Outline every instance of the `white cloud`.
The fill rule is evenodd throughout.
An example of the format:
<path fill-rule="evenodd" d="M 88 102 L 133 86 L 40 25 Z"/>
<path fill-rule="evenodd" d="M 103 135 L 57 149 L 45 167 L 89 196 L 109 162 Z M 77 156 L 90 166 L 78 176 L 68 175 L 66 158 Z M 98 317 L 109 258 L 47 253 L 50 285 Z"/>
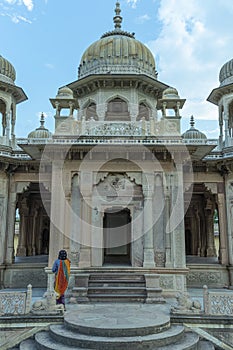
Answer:
<path fill-rule="evenodd" d="M 132 8 L 136 8 L 137 7 L 137 3 L 141 0 L 127 0 L 127 4 L 129 4 Z"/>
<path fill-rule="evenodd" d="M 10 15 L 11 18 L 13 22 L 17 24 L 18 23 L 21 21 L 31 24 L 32 22 L 28 19 L 20 15 Z"/>
<path fill-rule="evenodd" d="M 32 11 L 34 6 L 33 0 L 3 0 L 10 5 L 17 5 L 19 6 L 24 5 L 26 7 L 28 11 Z"/>
<path fill-rule="evenodd" d="M 155 55 L 159 76 L 159 80 L 177 88 L 181 98 L 186 98 L 187 100 L 182 112 L 183 117 L 189 117 L 193 114 L 196 119 L 204 119 L 213 120 L 218 118 L 218 111 L 216 107 L 205 100 L 211 91 L 219 85 L 218 78 L 218 74 L 221 67 L 225 62 L 233 57 L 232 46 L 233 36 L 233 32 L 228 29 L 231 28 L 233 9 L 233 2 L 230 0 L 215 0 L 214 6 L 211 0 L 161 0 L 158 15 L 161 27 L 161 31 L 156 39 L 148 43 L 148 45 Z"/>
<path fill-rule="evenodd" d="M 142 15 L 136 18 L 136 22 L 140 24 L 142 24 L 147 21 L 151 19 L 149 15 L 147 14 L 143 14 L 145 15 Z"/>
<path fill-rule="evenodd" d="M 33 1 L 31 0 L 23 0 L 24 5 L 25 5 L 28 10 L 28 11 L 32 11 L 34 6 Z"/>

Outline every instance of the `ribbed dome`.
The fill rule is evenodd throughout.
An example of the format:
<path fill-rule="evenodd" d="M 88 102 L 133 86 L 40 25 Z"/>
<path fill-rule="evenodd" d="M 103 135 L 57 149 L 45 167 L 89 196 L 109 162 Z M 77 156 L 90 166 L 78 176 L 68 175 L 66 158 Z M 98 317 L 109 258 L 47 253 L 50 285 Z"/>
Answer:
<path fill-rule="evenodd" d="M 233 83 L 233 59 L 225 63 L 222 67 L 220 71 L 219 76 L 220 85 L 224 85 L 228 84 Z"/>
<path fill-rule="evenodd" d="M 190 129 L 189 129 L 183 133 L 182 137 L 183 139 L 198 140 L 196 139 L 201 140 L 199 139 L 205 140 L 207 139 L 206 135 L 194 127 L 194 123 L 195 124 L 193 116 L 191 116 L 190 125 L 191 125 Z"/>
<path fill-rule="evenodd" d="M 66 86 L 65 87 L 59 88 L 56 98 L 65 98 L 63 99 L 72 98 L 73 100 L 73 91 L 69 88 Z"/>
<path fill-rule="evenodd" d="M 157 76 L 155 68 L 155 60 L 150 50 L 143 44 L 135 39 L 133 34 L 121 30 L 122 17 L 120 15 L 121 12 L 119 2 L 116 5 L 116 15 L 114 18 L 115 26 L 114 30 L 103 35 L 100 39 L 89 46 L 82 56 L 79 68 L 79 78 L 92 74 L 144 74 L 156 78 Z"/>
<path fill-rule="evenodd" d="M 166 88 L 163 92 L 163 99 L 178 99 L 180 98 L 178 93 L 177 89 L 176 89 L 172 87 L 170 87 Z"/>
<path fill-rule="evenodd" d="M 0 57 L 0 81 L 2 81 L 7 82 L 13 84 L 16 78 L 16 72 L 12 64 L 7 60 L 1 56 Z"/>
<path fill-rule="evenodd" d="M 41 123 L 40 127 L 33 131 L 28 134 L 28 138 L 40 139 L 44 139 L 51 138 L 52 134 L 49 130 L 44 127 L 44 116 L 42 112 L 40 123 Z"/>

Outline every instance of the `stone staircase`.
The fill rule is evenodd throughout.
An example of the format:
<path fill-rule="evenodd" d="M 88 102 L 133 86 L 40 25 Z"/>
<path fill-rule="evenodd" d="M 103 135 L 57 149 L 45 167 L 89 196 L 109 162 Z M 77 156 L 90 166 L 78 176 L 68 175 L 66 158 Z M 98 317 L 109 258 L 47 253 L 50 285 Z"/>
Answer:
<path fill-rule="evenodd" d="M 56 350 L 58 349 L 67 350 L 71 349 L 78 350 L 84 349 L 111 350 L 123 349 L 132 350 L 200 350 L 204 349 L 213 350 L 213 346 L 203 348 L 203 344 L 199 340 L 199 335 L 191 332 L 185 332 L 185 328 L 181 325 L 171 325 L 169 316 L 163 313 L 159 313 L 144 304 L 139 304 L 135 307 L 128 305 L 126 309 L 124 304 L 119 304 L 106 306 L 107 304 L 101 306 L 95 305 L 90 310 L 90 306 L 83 309 L 79 316 L 78 310 L 65 314 L 64 325 L 51 325 L 48 331 L 43 331 L 36 334 L 34 340 L 30 339 L 21 343 L 19 349 L 24 350 L 36 349 L 39 350 Z"/>
<path fill-rule="evenodd" d="M 90 275 L 88 285 L 88 291 L 87 295 L 90 302 L 144 302 L 147 296 L 146 289 L 145 279 L 144 275 L 135 274 L 129 273 L 95 273 Z"/>

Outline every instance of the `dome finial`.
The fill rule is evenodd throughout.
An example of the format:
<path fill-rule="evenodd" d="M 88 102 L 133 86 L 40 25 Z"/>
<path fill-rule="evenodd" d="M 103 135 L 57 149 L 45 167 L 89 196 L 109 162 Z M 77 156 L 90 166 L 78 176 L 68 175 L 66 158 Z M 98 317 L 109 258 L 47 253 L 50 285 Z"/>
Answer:
<path fill-rule="evenodd" d="M 123 16 L 120 16 L 121 11 L 120 4 L 117 0 L 116 5 L 115 11 L 116 15 L 117 16 L 114 16 L 115 29 L 121 29 L 122 17 Z"/>
<path fill-rule="evenodd" d="M 44 114 L 42 111 L 40 122 L 40 128 L 44 128 L 45 119 L 44 118 Z"/>
<path fill-rule="evenodd" d="M 193 114 L 190 118 L 190 126 L 193 128 L 195 124 L 194 118 Z"/>

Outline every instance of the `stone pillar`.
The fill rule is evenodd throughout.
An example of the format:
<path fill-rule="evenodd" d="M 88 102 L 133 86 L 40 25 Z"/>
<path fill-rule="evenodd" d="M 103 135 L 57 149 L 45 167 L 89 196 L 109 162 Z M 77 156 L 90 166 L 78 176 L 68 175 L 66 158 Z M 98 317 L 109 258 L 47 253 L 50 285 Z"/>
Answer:
<path fill-rule="evenodd" d="M 143 265 L 143 255 L 144 257 L 143 248 L 143 238 L 142 234 L 143 230 L 143 207 L 142 207 L 140 202 L 136 205 L 135 205 L 132 211 L 132 219 L 133 217 L 132 224 L 132 228 L 131 255 L 131 259 L 132 267 L 142 267 Z"/>
<path fill-rule="evenodd" d="M 172 267 L 172 260 L 171 241 L 170 223 L 171 207 L 171 196 L 170 179 L 170 175 L 167 175 L 166 177 L 166 181 L 165 200 L 165 230 L 166 234 L 165 239 L 165 247 L 166 259 L 165 266 L 168 268 Z"/>
<path fill-rule="evenodd" d="M 52 165 L 51 200 L 51 212 L 50 233 L 49 256 L 49 267 L 51 267 L 54 261 L 57 257 L 59 250 L 63 248 L 64 230 L 65 203 L 65 199 L 64 186 L 62 182 L 63 164 L 64 166 L 63 160 L 59 161 L 60 160 L 55 160 Z"/>
<path fill-rule="evenodd" d="M 6 255 L 5 262 L 8 264 L 12 263 L 14 255 L 14 243 L 15 225 L 15 221 L 16 201 L 16 192 L 11 189 L 9 197 L 9 200 L 7 208 L 7 240 Z"/>
<path fill-rule="evenodd" d="M 218 193 L 217 197 L 218 209 L 219 228 L 220 234 L 220 250 L 219 252 L 220 256 L 220 260 L 221 264 L 226 265 L 228 264 L 228 259 L 227 244 L 227 240 L 226 217 L 225 198 L 224 193 Z"/>
<path fill-rule="evenodd" d="M 92 240 L 91 242 L 92 212 L 91 204 L 92 202 L 92 193 L 93 185 L 92 172 L 85 171 L 85 172 L 80 173 L 81 178 L 80 185 L 80 191 L 82 195 L 82 222 L 81 241 L 80 256 L 80 260 L 79 267 L 91 267 L 91 246 Z"/>
<path fill-rule="evenodd" d="M 219 137 L 219 146 L 222 151 L 223 143 L 223 116 L 222 105 L 220 105 L 219 108 L 219 130 L 220 128 Z"/>
<path fill-rule="evenodd" d="M 11 116 L 11 112 L 9 107 L 7 107 L 6 114 L 6 137 L 8 141 L 10 138 L 10 124 Z"/>
<path fill-rule="evenodd" d="M 152 197 L 154 189 L 154 174 L 145 174 L 143 180 L 144 205 L 144 258 L 143 267 L 150 268 L 151 268 L 155 267 L 154 254 L 153 230 L 153 204 Z"/>
<path fill-rule="evenodd" d="M 33 214 L 32 223 L 32 255 L 35 256 L 36 254 L 36 242 L 38 235 L 38 205 L 35 205 Z"/>
<path fill-rule="evenodd" d="M 210 198 L 207 198 L 205 210 L 206 229 L 207 239 L 207 257 L 214 257 L 216 256 L 216 252 L 214 240 L 214 229 L 213 210 L 213 204 Z"/>
<path fill-rule="evenodd" d="M 170 227 L 172 238 L 172 247 L 174 259 L 173 266 L 176 268 L 186 268 L 185 242 L 184 221 L 184 207 L 183 184 L 183 173 L 182 158 L 176 160 L 176 167 L 177 171 L 173 174 L 171 182 L 171 196 L 172 194 L 171 206 L 172 212 L 170 218 Z"/>
<path fill-rule="evenodd" d="M 29 209 L 27 204 L 27 200 L 24 198 L 19 204 L 20 223 L 19 234 L 19 239 L 17 251 L 17 256 L 26 256 L 27 254 L 27 246 L 26 248 L 27 240 L 27 236 L 26 238 L 27 233 L 27 229 L 28 219 Z"/>
<path fill-rule="evenodd" d="M 92 242 L 91 247 L 92 251 L 91 252 L 91 264 L 94 268 L 94 266 L 98 267 L 103 265 L 103 256 L 104 244 L 103 239 L 104 241 L 103 232 L 103 217 L 101 212 L 101 208 L 97 204 L 93 204 L 92 213 L 91 237 Z"/>
<path fill-rule="evenodd" d="M 81 230 L 81 195 L 79 187 L 79 181 L 78 174 L 75 174 L 72 180 L 71 191 L 71 225 L 70 246 L 70 256 L 72 264 L 72 266 L 78 266 L 80 255 Z"/>
<path fill-rule="evenodd" d="M 193 211 L 194 209 L 194 216 L 196 220 L 195 221 L 195 231 L 192 232 L 197 232 L 195 239 L 197 240 L 197 245 L 196 243 L 197 251 L 192 253 L 195 254 L 193 255 L 197 254 L 197 256 L 201 256 L 201 237 L 200 222 L 200 218 L 199 214 L 198 207 L 194 206 Z"/>
<path fill-rule="evenodd" d="M 228 112 L 227 113 L 225 109 L 224 114 L 225 127 L 224 131 L 225 135 L 225 147 L 227 147 L 229 142 L 229 122 L 228 117 L 229 119 Z M 225 108 L 225 106 L 223 107 Z"/>
<path fill-rule="evenodd" d="M 158 173 L 155 177 L 155 187 L 153 199 L 153 227 L 155 259 L 156 267 L 165 267 L 166 254 L 165 253 L 165 221 L 164 223 L 165 207 L 164 194 L 163 187 L 162 174 Z"/>
<path fill-rule="evenodd" d="M 230 181 L 226 181 L 226 186 L 225 190 L 226 194 L 226 205 L 227 211 L 226 216 L 227 232 L 228 238 L 227 236 L 228 245 L 228 249 L 229 265 L 232 266 L 233 266 L 233 224 L 232 226 L 233 218 L 233 189 L 232 180 L 228 180 Z M 231 271 L 231 285 L 233 285 L 233 275 Z"/>

